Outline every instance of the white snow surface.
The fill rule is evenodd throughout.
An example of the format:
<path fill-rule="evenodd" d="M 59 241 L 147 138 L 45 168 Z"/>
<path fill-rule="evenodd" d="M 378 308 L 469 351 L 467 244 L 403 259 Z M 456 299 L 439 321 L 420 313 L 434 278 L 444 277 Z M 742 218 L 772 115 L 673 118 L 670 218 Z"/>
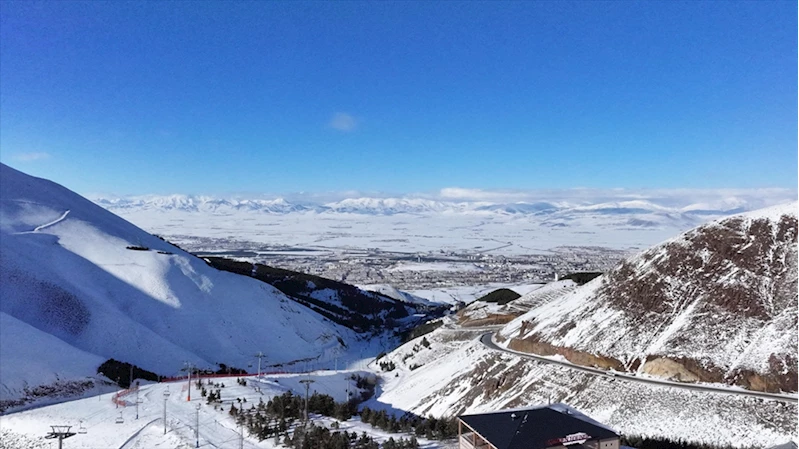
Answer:
<path fill-rule="evenodd" d="M 99 365 L 106 360 L 101 357 L 78 349 L 58 338 L 0 311 L 0 398 L 16 397 L 20 387 L 52 384 L 61 379 L 79 379 L 94 373 Z M 19 348 L 35 349 L 35 352 L 24 351 Z"/>
<path fill-rule="evenodd" d="M 624 434 L 678 439 L 721 446 L 744 447 L 766 447 L 797 439 L 796 421 L 797 403 L 764 400 L 719 393 L 690 391 L 672 387 L 626 382 L 606 376 L 595 376 L 562 367 L 489 350 L 477 340 L 486 329 L 467 330 L 443 326 L 398 348 L 380 361 L 393 361 L 398 369 L 384 374 L 379 396 L 366 405 L 391 410 L 407 410 L 422 416 L 451 416 L 463 414 L 491 412 L 504 409 L 534 407 L 557 402 L 563 403 Z M 423 337 L 429 342 L 429 348 L 420 343 Z"/>
<path fill-rule="evenodd" d="M 428 305 L 439 304 L 425 298 L 400 290 L 388 284 L 368 284 L 366 285 L 357 285 L 357 287 L 363 290 L 375 292 L 406 303 Z"/>
<path fill-rule="evenodd" d="M 55 405 L 0 416 L 0 441 L 17 449 L 46 448 L 50 441 L 43 438 L 50 430 L 50 424 L 71 425 L 73 433 L 82 427 L 86 430 L 65 441 L 63 446 L 78 449 L 119 448 L 160 448 L 195 447 L 195 424 L 199 418 L 199 444 L 203 447 L 239 447 L 239 429 L 228 412 L 232 404 L 240 405 L 237 399 L 247 400 L 242 403 L 246 408 L 290 391 L 297 395 L 305 395 L 305 387 L 300 381 L 306 379 L 315 380 L 310 391 L 331 395 L 337 401 L 344 401 L 347 391 L 355 391 L 353 382 L 347 378 L 354 374 L 370 376 L 370 373 L 354 371 L 322 372 L 298 375 L 281 374 L 265 376 L 260 380 L 247 376 L 247 386 L 239 385 L 234 377 L 210 379 L 210 381 L 226 387 L 220 388 L 222 404 L 217 407 L 207 404 L 195 385 L 191 384 L 191 401 L 188 401 L 188 385 L 186 381 L 143 385 L 138 392 L 122 396 L 125 406 L 117 408 L 111 399 L 113 394 L 106 394 Z M 380 443 L 390 436 L 354 418 L 340 424 L 340 430 L 359 433 L 366 431 Z M 260 442 L 245 432 L 244 448 L 276 448 L 273 437 Z M 316 415 L 310 415 L 315 424 L 330 427 L 334 420 Z M 419 440 L 428 449 L 441 447 L 434 442 Z M 140 401 L 137 420 L 135 403 L 137 396 Z M 164 406 L 166 406 L 166 424 L 163 419 Z M 164 392 L 170 393 L 165 400 Z"/>
<path fill-rule="evenodd" d="M 511 201 L 461 197 L 462 189 L 448 189 L 443 198 L 346 198 L 335 201 L 294 201 L 283 198 L 229 198 L 183 195 L 126 197 L 92 197 L 97 203 L 151 232 L 167 236 L 188 236 L 227 239 L 233 236 L 247 236 L 247 241 L 324 250 L 335 248 L 374 248 L 411 254 L 422 252 L 455 251 L 479 254 L 508 255 L 546 253 L 559 246 L 597 246 L 622 249 L 645 248 L 714 218 L 785 202 L 796 198 L 796 192 L 786 189 L 760 189 L 749 191 L 661 191 L 645 193 L 616 190 L 609 192 L 593 192 L 580 189 L 536 192 L 529 200 L 515 199 Z"/>
<path fill-rule="evenodd" d="M 98 361 L 115 358 L 164 375 L 174 375 L 186 361 L 200 367 L 216 368 L 217 362 L 245 368 L 257 352 L 264 351 L 270 364 L 345 352 L 338 340 L 354 341 L 354 334 L 289 299 L 273 287 L 253 279 L 213 269 L 203 261 L 172 246 L 59 185 L 26 175 L 4 165 L 0 166 L 0 334 L 0 399 L 19 397 L 21 388 L 53 380 L 94 375 Z M 130 250 L 127 246 L 144 246 L 150 250 Z"/>

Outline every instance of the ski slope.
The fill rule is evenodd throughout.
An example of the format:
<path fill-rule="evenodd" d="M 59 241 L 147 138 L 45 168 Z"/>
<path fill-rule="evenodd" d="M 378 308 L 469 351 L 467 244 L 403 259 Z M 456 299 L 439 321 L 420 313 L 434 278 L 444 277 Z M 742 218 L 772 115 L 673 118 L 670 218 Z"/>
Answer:
<path fill-rule="evenodd" d="M 121 397 L 126 406 L 118 408 L 112 401 L 113 393 L 90 397 L 66 403 L 0 416 L 0 439 L 16 448 L 46 448 L 50 441 L 43 438 L 50 430 L 50 425 L 71 425 L 73 433 L 84 427 L 85 431 L 65 440 L 65 446 L 74 449 L 118 448 L 122 449 L 194 447 L 197 442 L 200 447 L 223 448 L 238 448 L 241 440 L 245 449 L 278 447 L 272 437 L 260 442 L 240 429 L 228 412 L 232 404 L 240 405 L 236 398 L 247 399 L 242 403 L 247 408 L 261 400 L 265 402 L 288 391 L 304 396 L 305 388 L 299 381 L 313 379 L 311 391 L 330 395 L 338 402 L 345 401 L 348 392 L 357 391 L 349 377 L 353 375 L 371 376 L 371 373 L 360 371 L 321 371 L 305 374 L 273 374 L 257 379 L 253 376 L 247 376 L 247 386 L 238 385 L 235 377 L 214 378 L 210 381 L 226 386 L 221 389 L 222 405 L 208 405 L 192 381 L 191 401 L 187 401 L 189 385 L 187 381 L 142 385 L 137 393 L 133 392 Z M 359 433 L 366 432 L 379 442 L 405 435 L 389 434 L 374 428 L 355 417 L 340 424 L 340 430 Z M 330 427 L 334 419 L 311 414 L 314 424 Z M 436 442 L 420 440 L 421 447 L 435 449 L 442 446 Z M 136 405 L 137 397 L 140 402 L 138 408 L 138 418 Z M 165 407 L 167 419 L 163 419 Z M 199 429 L 195 438 L 195 428 Z"/>
<path fill-rule="evenodd" d="M 246 369 L 259 351 L 266 354 L 265 365 L 290 364 L 299 360 L 331 361 L 338 356 L 354 358 L 364 350 L 355 333 L 294 302 L 272 286 L 247 277 L 216 270 L 201 260 L 142 230 L 63 187 L 0 165 L 0 348 L 0 401 L 24 397 L 24 388 L 50 384 L 56 380 L 84 379 L 96 375 L 97 365 L 110 358 L 126 361 L 161 375 L 173 376 L 188 362 L 200 368 L 217 369 L 219 363 Z"/>

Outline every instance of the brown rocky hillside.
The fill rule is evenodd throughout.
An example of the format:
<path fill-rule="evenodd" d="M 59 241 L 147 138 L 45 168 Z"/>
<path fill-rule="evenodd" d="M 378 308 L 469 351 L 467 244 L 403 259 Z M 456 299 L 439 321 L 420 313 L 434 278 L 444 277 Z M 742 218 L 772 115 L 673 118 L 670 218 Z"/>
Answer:
<path fill-rule="evenodd" d="M 499 337 L 511 348 L 544 354 L 561 354 L 576 363 L 650 374 L 685 381 L 721 382 L 764 391 L 797 391 L 797 204 L 793 203 L 731 217 L 698 227 L 621 263 L 610 272 L 554 300 L 534 308 L 505 327 Z"/>

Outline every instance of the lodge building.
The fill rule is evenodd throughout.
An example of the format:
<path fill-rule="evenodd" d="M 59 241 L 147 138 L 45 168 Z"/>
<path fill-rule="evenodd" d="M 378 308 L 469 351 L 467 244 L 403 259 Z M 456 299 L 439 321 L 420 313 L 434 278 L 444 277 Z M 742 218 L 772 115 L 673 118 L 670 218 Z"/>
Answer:
<path fill-rule="evenodd" d="M 620 449 L 620 437 L 618 433 L 563 404 L 535 408 L 507 410 L 490 413 L 466 415 L 459 416 L 459 449 L 547 449 L 552 448 Z"/>

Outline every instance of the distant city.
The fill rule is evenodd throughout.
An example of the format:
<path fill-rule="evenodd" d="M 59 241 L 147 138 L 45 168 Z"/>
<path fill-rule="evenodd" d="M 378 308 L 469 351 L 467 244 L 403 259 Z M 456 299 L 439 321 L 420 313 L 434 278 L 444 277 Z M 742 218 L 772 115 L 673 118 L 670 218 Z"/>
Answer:
<path fill-rule="evenodd" d="M 416 289 L 470 285 L 484 285 L 490 283 L 545 283 L 569 273 L 585 271 L 606 271 L 631 252 L 622 250 L 598 247 L 554 247 L 549 254 L 507 255 L 483 254 L 472 251 L 457 251 L 445 250 L 411 253 L 381 250 L 376 248 L 360 249 L 341 248 L 326 250 L 299 247 L 267 245 L 261 243 L 235 240 L 177 235 L 166 238 L 182 248 L 199 256 L 218 256 L 236 258 L 320 276 L 353 284 L 388 284 L 400 289 Z"/>

